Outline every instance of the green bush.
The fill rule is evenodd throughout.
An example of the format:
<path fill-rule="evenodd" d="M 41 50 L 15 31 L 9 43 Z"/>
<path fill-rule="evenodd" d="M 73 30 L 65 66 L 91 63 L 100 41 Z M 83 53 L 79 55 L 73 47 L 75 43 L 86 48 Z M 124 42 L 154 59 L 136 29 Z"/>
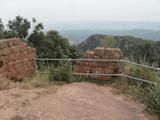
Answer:
<path fill-rule="evenodd" d="M 141 67 L 131 65 L 127 65 L 125 68 L 125 72 L 128 73 L 129 73 L 130 76 L 134 76 L 135 77 L 144 79 L 149 81 L 156 82 L 157 84 L 157 85 L 142 83 L 144 82 L 138 82 L 134 80 L 128 79 L 128 84 L 130 93 L 128 93 L 138 100 L 146 105 L 146 110 L 157 115 L 158 116 L 158 120 L 160 120 L 160 87 L 159 80 L 160 80 L 158 75 L 156 71 L 149 69 L 145 69 Z"/>
<path fill-rule="evenodd" d="M 155 86 L 150 89 L 148 93 L 147 98 L 145 100 L 146 107 L 147 111 L 154 113 L 158 116 L 158 120 L 160 120 L 160 84 L 159 84 Z"/>
<path fill-rule="evenodd" d="M 137 98 L 135 99 L 141 102 L 144 103 L 147 98 L 148 91 L 150 87 L 151 86 L 144 87 L 143 88 L 141 83 L 137 83 L 136 85 L 129 86 L 129 93 L 134 97 L 132 98 Z"/>
<path fill-rule="evenodd" d="M 71 69 L 69 65 L 67 64 L 62 65 L 64 66 L 52 67 L 49 69 L 49 81 L 52 82 L 66 82 L 67 83 L 72 82 L 73 78 Z"/>
<path fill-rule="evenodd" d="M 159 78 L 157 72 L 153 70 L 146 68 L 141 67 L 133 65 L 126 65 L 125 68 L 125 74 L 138 78 L 140 78 L 151 82 L 155 82 L 158 81 Z M 129 79 L 129 84 L 134 85 L 138 85 L 136 84 L 140 85 L 141 83 L 141 87 L 148 87 L 148 85 L 150 84 L 139 81 L 131 79 Z"/>
<path fill-rule="evenodd" d="M 139 67 L 135 67 L 131 69 L 131 74 L 136 77 L 139 77 L 146 80 L 153 81 L 157 80 L 157 73 L 154 71 L 150 69 Z"/>

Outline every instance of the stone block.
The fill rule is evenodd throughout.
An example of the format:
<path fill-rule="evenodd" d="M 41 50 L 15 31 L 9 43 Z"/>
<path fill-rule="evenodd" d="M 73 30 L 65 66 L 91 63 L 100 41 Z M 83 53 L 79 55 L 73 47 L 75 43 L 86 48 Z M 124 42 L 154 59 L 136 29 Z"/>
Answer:
<path fill-rule="evenodd" d="M 19 45 L 18 48 L 19 46 L 19 51 L 22 52 L 27 51 L 27 46 L 25 45 Z"/>
<path fill-rule="evenodd" d="M 18 38 L 13 38 L 12 41 L 13 39 L 14 46 L 16 46 L 20 44 L 21 42 L 22 41 Z"/>
<path fill-rule="evenodd" d="M 0 66 L 1 68 L 1 63 L 3 65 L 8 63 L 8 61 L 7 56 L 0 56 L 0 64 L 1 62 Z"/>
<path fill-rule="evenodd" d="M 4 66 L 0 67 L 0 74 L 2 74 L 6 72 L 7 70 L 8 72 L 8 66 L 6 65 L 2 65 Z"/>
<path fill-rule="evenodd" d="M 93 59 L 94 57 L 94 52 L 92 51 L 87 51 L 85 55 L 86 58 Z"/>
<path fill-rule="evenodd" d="M 10 79 L 16 80 L 16 78 L 18 74 L 16 70 L 14 69 L 12 69 L 12 70 L 8 72 L 7 78 Z"/>
<path fill-rule="evenodd" d="M 8 45 L 6 41 L 2 40 L 0 42 L 0 49 L 2 49 L 8 47 Z"/>
<path fill-rule="evenodd" d="M 9 48 L 5 48 L 1 51 L 3 52 L 2 55 L 6 56 L 11 53 L 11 50 Z"/>
<path fill-rule="evenodd" d="M 11 53 L 18 53 L 19 51 L 19 47 L 17 46 L 12 46 L 14 47 L 10 47 Z"/>
<path fill-rule="evenodd" d="M 94 54 L 100 57 L 102 57 L 104 55 L 105 49 L 102 47 L 97 47 L 94 52 Z"/>
<path fill-rule="evenodd" d="M 16 55 L 12 53 L 13 54 L 9 54 L 9 55 L 8 58 L 9 56 L 9 61 L 16 61 L 17 60 Z"/>
<path fill-rule="evenodd" d="M 28 60 L 34 60 L 35 56 L 35 54 L 31 54 L 31 53 L 27 55 Z"/>
<path fill-rule="evenodd" d="M 8 47 L 10 47 L 14 46 L 14 41 L 12 40 L 7 40 Z"/>

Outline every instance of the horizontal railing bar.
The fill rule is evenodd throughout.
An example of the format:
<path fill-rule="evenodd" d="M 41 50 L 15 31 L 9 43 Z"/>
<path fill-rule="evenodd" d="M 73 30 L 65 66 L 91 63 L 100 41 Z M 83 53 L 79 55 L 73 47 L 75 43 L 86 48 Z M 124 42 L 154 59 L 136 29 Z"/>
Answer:
<path fill-rule="evenodd" d="M 133 62 L 125 60 L 117 60 L 107 59 L 109 60 L 105 59 L 58 59 L 44 58 L 35 58 L 35 60 L 40 61 L 86 61 L 101 62 L 122 62 L 135 65 L 138 66 L 139 66 L 151 69 L 155 70 L 160 71 L 160 68 L 157 68 L 146 65 L 144 65 Z"/>
<path fill-rule="evenodd" d="M 122 61 L 122 62 L 135 65 L 138 66 L 147 68 L 155 70 L 160 71 L 160 68 L 157 68 L 146 65 L 139 64 L 134 62 L 123 60 Z"/>
<path fill-rule="evenodd" d="M 91 73 L 71 73 L 74 75 L 82 75 L 95 76 L 122 76 L 122 74 L 103 74 Z"/>
<path fill-rule="evenodd" d="M 97 62 L 95 61 L 104 62 L 120 62 L 123 60 L 117 60 L 107 59 L 109 60 L 105 59 L 58 59 L 44 58 L 35 58 L 35 60 L 42 61 L 92 61 Z"/>
<path fill-rule="evenodd" d="M 46 58 L 35 58 L 35 60 L 40 61 L 69 61 L 71 59 L 58 59 Z"/>
<path fill-rule="evenodd" d="M 73 73 L 71 74 L 76 75 L 89 76 L 109 76 L 122 77 L 133 79 L 139 81 L 151 84 L 156 84 L 154 85 L 158 84 L 156 82 L 152 82 L 144 79 L 133 77 L 128 75 L 120 74 L 101 74 L 95 73 L 97 74 L 91 73 Z M 40 71 L 36 73 L 44 74 L 48 74 L 50 72 L 43 72 Z"/>
<path fill-rule="evenodd" d="M 43 71 L 36 71 L 36 73 L 43 74 L 49 74 L 49 72 Z"/>
<path fill-rule="evenodd" d="M 143 82 L 145 82 L 151 84 L 158 84 L 155 82 L 151 82 L 147 80 L 142 79 L 130 76 L 122 74 L 99 74 L 85 73 L 72 73 L 75 75 L 81 75 L 92 76 L 90 75 L 95 76 L 116 76 L 128 78 L 136 80 Z"/>
<path fill-rule="evenodd" d="M 145 82 L 151 84 L 156 84 L 154 85 L 158 84 L 156 82 L 152 82 L 144 79 L 134 77 L 122 74 L 122 77 L 133 79 L 138 81 Z"/>
<path fill-rule="evenodd" d="M 122 74 L 102 74 L 88 73 L 71 73 L 74 75 L 87 75 L 100 76 L 122 76 Z M 41 71 L 37 71 L 37 73 L 39 73 L 42 74 L 40 73 L 44 74 L 48 74 L 50 72 Z"/>

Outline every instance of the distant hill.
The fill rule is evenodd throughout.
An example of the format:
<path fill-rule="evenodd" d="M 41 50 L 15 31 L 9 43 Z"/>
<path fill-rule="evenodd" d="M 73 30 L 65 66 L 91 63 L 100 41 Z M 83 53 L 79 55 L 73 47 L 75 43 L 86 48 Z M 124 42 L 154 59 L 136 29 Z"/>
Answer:
<path fill-rule="evenodd" d="M 115 35 L 124 36 L 132 36 L 140 38 L 147 40 L 160 41 L 160 31 L 151 30 L 141 29 L 124 30 L 113 30 L 95 29 L 91 30 L 91 29 L 86 30 L 88 29 L 80 30 L 76 29 L 74 30 L 64 30 L 60 31 L 62 35 L 68 38 L 72 43 L 77 44 L 87 39 L 90 35 L 97 34 Z"/>
<path fill-rule="evenodd" d="M 87 40 L 82 42 L 83 43 L 78 44 L 78 46 L 82 52 L 89 50 L 92 50 L 99 46 L 107 47 L 120 48 L 126 57 L 129 58 L 135 59 L 137 60 L 144 59 L 145 55 L 148 58 L 149 62 L 158 61 L 159 61 L 160 64 L 160 41 L 156 41 L 146 40 L 139 38 L 128 36 L 112 36 L 96 34 L 97 35 L 94 35 L 90 36 Z"/>

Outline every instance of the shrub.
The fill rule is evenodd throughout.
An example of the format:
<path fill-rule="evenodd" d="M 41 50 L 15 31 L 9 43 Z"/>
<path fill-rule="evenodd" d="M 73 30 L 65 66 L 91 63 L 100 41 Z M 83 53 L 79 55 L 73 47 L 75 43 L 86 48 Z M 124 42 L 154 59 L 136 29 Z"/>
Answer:
<path fill-rule="evenodd" d="M 10 120 L 24 120 L 24 118 L 23 117 L 19 115 L 16 115 L 12 117 L 11 116 Z"/>
<path fill-rule="evenodd" d="M 131 74 L 133 74 L 133 76 L 138 77 L 151 81 L 155 81 L 157 78 L 156 72 L 155 72 L 152 70 L 140 67 L 135 67 L 131 69 Z"/>
<path fill-rule="evenodd" d="M 72 72 L 69 65 L 67 64 L 62 65 L 64 66 L 55 67 L 51 67 L 49 70 L 49 81 L 52 82 L 66 82 L 67 83 L 72 82 L 73 79 Z"/>
<path fill-rule="evenodd" d="M 129 92 L 133 97 L 135 99 L 142 103 L 145 103 L 146 99 L 148 99 L 147 96 L 148 98 L 148 94 L 151 87 L 151 85 L 148 85 L 144 87 L 142 85 L 144 84 L 141 83 L 139 83 L 135 85 L 130 85 L 129 88 Z"/>
<path fill-rule="evenodd" d="M 150 112 L 154 113 L 158 116 L 158 120 L 160 120 L 160 84 L 159 84 L 155 86 L 150 89 L 146 99 L 145 98 L 146 109 Z"/>
<path fill-rule="evenodd" d="M 126 65 L 125 68 L 125 74 L 138 78 L 139 78 L 150 81 L 151 82 L 156 82 L 158 79 L 158 75 L 156 71 L 150 69 L 137 66 L 133 65 Z M 141 87 L 148 87 L 149 84 L 142 82 L 139 81 L 139 82 L 135 80 L 130 79 L 129 82 L 130 84 L 135 85 L 139 84 L 140 85 L 141 83 Z"/>
<path fill-rule="evenodd" d="M 84 76 L 78 75 L 80 76 L 75 75 L 74 77 L 73 75 L 73 79 L 72 82 L 85 82 L 94 83 L 98 85 L 103 85 L 103 86 L 107 85 L 111 85 L 112 82 L 113 84 L 113 80 L 97 80 L 93 79 L 89 76 Z"/>
<path fill-rule="evenodd" d="M 137 99 L 139 100 L 146 105 L 146 110 L 157 115 L 158 116 L 158 120 L 160 120 L 160 90 L 159 77 L 156 71 L 148 69 L 145 69 L 140 67 L 129 65 L 124 69 L 126 70 L 125 72 L 130 75 L 136 77 L 148 80 L 149 81 L 155 82 L 159 84 L 155 85 L 146 84 L 144 83 L 131 80 L 129 80 L 128 84 L 130 89 L 129 90 L 131 95 Z"/>

